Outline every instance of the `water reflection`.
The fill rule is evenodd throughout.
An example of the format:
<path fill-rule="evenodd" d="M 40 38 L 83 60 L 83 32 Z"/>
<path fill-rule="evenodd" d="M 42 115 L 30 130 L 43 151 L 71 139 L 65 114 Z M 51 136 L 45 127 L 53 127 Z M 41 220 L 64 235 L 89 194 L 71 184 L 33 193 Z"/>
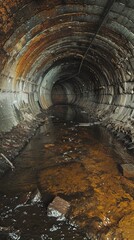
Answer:
<path fill-rule="evenodd" d="M 124 179 L 118 169 L 118 163 L 134 160 L 122 147 L 105 129 L 98 125 L 92 117 L 82 109 L 72 106 L 64 106 L 60 105 L 54 107 L 49 110 L 47 123 L 39 128 L 36 135 L 16 160 L 15 164 L 16 170 L 7 174 L 0 182 L 0 199 L 1 213 L 0 226 L 11 226 L 18 233 L 12 232 L 17 235 L 0 232 L 0 239 L 18 239 L 24 239 L 52 239 L 56 240 L 63 239 L 67 240 L 72 239 L 87 239 L 85 233 L 93 239 L 100 239 L 111 234 L 111 239 L 122 234 L 126 234 L 124 229 L 119 224 L 121 219 L 127 217 L 129 213 L 134 211 L 134 204 L 133 200 L 134 194 L 134 186 L 132 181 Z M 71 203 L 71 209 L 69 217 L 67 221 L 59 222 L 52 218 L 48 218 L 46 212 L 47 205 L 57 195 L 63 198 Z M 28 199 L 29 194 L 37 189 L 40 191 L 42 196 L 42 201 L 35 204 L 31 204 Z M 85 123 L 91 123 L 87 127 Z"/>

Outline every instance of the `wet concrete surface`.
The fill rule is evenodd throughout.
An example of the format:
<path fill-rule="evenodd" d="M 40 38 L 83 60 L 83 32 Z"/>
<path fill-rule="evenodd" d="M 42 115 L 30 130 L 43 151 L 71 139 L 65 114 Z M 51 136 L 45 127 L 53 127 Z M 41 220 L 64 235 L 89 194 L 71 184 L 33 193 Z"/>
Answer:
<path fill-rule="evenodd" d="M 14 159 L 17 157 L 30 140 L 35 134 L 39 126 L 43 124 L 45 121 L 45 112 L 44 114 L 43 112 L 41 117 L 40 114 L 35 118 L 33 118 L 33 117 L 28 120 L 23 121 L 18 124 L 18 125 L 13 127 L 10 131 L 6 132 L 1 132 L 0 135 L 0 179 L 5 173 L 5 172 L 12 168 Z"/>
<path fill-rule="evenodd" d="M 16 159 L 14 171 L 9 171 L 0 181 L 0 227 L 11 227 L 8 231 L 0 230 L 0 239 L 13 239 L 30 240 L 47 239 L 60 240 L 79 239 L 83 240 L 90 239 L 98 239 L 117 240 L 124 239 L 133 240 L 134 232 L 133 228 L 134 224 L 134 183 L 133 179 L 127 179 L 123 176 L 119 166 L 123 163 L 133 163 L 133 156 L 129 155 L 120 143 L 104 128 L 94 119 L 87 113 L 81 109 L 71 106 L 55 106 L 49 110 L 47 122 L 39 128 L 35 136 Z M 53 200 L 56 195 L 69 202 L 71 206 L 67 219 L 63 221 L 59 221 L 52 217 L 47 217 L 47 206 Z M 31 201 L 31 192 L 35 191 L 38 188 L 42 196 L 40 201 L 34 202 Z"/>

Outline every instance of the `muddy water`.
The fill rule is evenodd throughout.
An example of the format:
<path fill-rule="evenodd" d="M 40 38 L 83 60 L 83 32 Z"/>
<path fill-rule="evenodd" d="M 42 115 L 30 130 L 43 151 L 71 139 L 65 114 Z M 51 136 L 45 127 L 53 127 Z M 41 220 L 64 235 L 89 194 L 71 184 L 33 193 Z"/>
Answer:
<path fill-rule="evenodd" d="M 75 107 L 68 106 L 59 106 L 51 109 L 48 114 L 47 124 L 43 125 L 38 131 L 36 135 L 16 160 L 14 164 L 15 166 L 15 171 L 11 171 L 3 177 L 0 182 L 0 227 L 11 227 L 7 230 L 0 230 L 0 240 L 12 239 L 31 240 L 45 239 L 62 240 L 76 239 L 84 240 L 88 239 L 115 240 L 125 239 L 134 240 L 134 181 L 124 178 L 119 168 L 119 163 L 133 162 L 133 156 L 130 156 L 120 144 L 97 122 L 94 125 L 94 120 L 84 111 Z M 71 206 L 68 218 L 63 221 L 58 221 L 54 218 L 48 217 L 46 210 L 48 205 L 56 195 L 70 202 Z M 40 202 L 32 202 L 28 196 L 37 189 L 40 191 L 42 198 Z M 89 122 L 90 126 L 85 125 Z"/>

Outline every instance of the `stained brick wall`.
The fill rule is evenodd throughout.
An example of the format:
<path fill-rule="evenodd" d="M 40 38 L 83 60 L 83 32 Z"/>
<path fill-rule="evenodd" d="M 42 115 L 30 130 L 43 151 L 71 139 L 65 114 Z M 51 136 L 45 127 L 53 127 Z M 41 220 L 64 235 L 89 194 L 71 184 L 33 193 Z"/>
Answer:
<path fill-rule="evenodd" d="M 75 103 L 94 109 L 97 115 L 102 118 L 104 122 L 110 122 L 115 126 L 122 124 L 124 129 L 129 129 L 133 137 L 134 108 L 134 47 L 134 2 L 130 0 L 125 3 L 122 1 L 115 1 L 109 13 L 86 56 L 81 71 L 78 77 L 78 69 L 85 53 L 96 31 L 102 16 L 107 0 L 97 0 L 77 1 L 71 0 L 67 1 L 57 0 L 5 0 L 0 2 L 0 70 L 1 74 L 0 83 L 0 105 L 1 109 L 0 114 L 1 130 L 11 129 L 13 125 L 17 124 L 20 120 L 16 111 L 21 113 L 22 119 L 26 112 L 35 115 L 40 111 L 40 106 L 45 109 L 51 105 L 51 91 L 53 86 L 57 81 L 57 86 L 61 84 L 67 86 L 66 93 L 71 94 L 70 99 Z M 63 99 L 67 99 L 66 95 Z"/>

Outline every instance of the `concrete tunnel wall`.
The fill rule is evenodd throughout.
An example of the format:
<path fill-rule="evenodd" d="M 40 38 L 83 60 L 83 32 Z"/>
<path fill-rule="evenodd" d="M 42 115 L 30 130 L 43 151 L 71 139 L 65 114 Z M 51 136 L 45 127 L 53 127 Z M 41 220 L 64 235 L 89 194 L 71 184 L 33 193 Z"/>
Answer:
<path fill-rule="evenodd" d="M 70 103 L 79 105 L 91 110 L 105 122 L 113 124 L 115 128 L 131 133 L 132 142 L 134 139 L 134 131 L 133 127 L 134 123 L 134 0 L 118 0 L 114 1 L 110 0 L 46 0 L 2 0 L 0 3 L 0 62 L 0 131 L 8 131 L 28 116 L 35 116 L 40 112 L 41 108 L 46 109 L 54 103 Z"/>

